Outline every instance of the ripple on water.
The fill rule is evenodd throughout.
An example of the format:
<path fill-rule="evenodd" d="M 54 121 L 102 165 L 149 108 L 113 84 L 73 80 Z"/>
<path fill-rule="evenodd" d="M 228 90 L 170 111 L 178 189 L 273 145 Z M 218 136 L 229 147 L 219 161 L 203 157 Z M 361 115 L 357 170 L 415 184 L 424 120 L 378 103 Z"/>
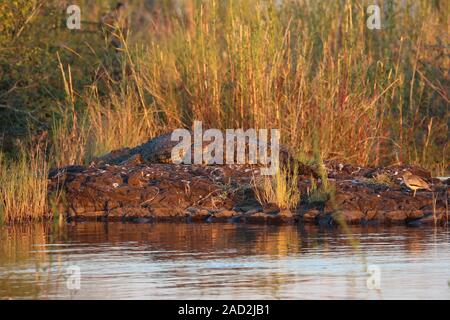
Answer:
<path fill-rule="evenodd" d="M 173 299 L 288 299 L 379 298 L 450 299 L 450 235 L 448 229 L 392 227 L 351 227 L 349 235 L 336 229 L 320 229 L 312 227 L 227 224 L 191 224 L 161 223 L 155 224 L 81 223 L 56 229 L 39 224 L 18 228 L 4 228 L 0 234 L 0 298 L 75 298 L 98 299 L 114 298 Z M 66 286 L 66 268 L 72 265 L 80 266 L 82 289 L 70 292 Z M 381 290 L 369 290 L 366 285 L 368 265 L 377 265 L 381 272 Z"/>

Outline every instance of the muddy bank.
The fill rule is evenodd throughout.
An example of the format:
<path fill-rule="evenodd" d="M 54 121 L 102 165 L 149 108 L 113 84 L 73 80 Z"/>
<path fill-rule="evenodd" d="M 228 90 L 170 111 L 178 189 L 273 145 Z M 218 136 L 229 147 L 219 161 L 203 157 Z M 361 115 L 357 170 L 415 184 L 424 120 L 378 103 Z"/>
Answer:
<path fill-rule="evenodd" d="M 314 223 L 320 225 L 335 225 L 344 220 L 350 224 L 406 224 L 410 225 L 433 224 L 446 224 L 448 220 L 449 182 L 431 178 L 429 173 L 418 167 L 363 168 L 332 162 L 326 162 L 329 179 L 334 191 L 330 197 L 318 200 L 311 196 L 311 176 L 300 176 L 298 186 L 302 196 L 302 200 L 295 210 L 282 210 L 274 204 L 261 205 L 255 198 L 252 188 L 252 179 L 259 176 L 259 168 L 243 165 L 205 166 L 162 164 L 150 164 L 102 165 L 91 167 L 74 166 L 53 170 L 50 174 L 50 194 L 54 194 L 56 190 L 64 190 L 64 204 L 62 208 L 70 220 L 99 220 L 147 222 L 165 220 L 224 222 Z M 433 184 L 433 192 L 419 190 L 414 198 L 411 191 L 405 187 L 400 177 L 403 169 L 408 169 Z"/>

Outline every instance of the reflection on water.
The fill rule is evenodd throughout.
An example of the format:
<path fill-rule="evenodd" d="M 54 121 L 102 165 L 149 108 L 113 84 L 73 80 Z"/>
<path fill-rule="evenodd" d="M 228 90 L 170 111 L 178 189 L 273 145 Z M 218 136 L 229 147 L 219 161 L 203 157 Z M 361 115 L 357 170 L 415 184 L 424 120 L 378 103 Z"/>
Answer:
<path fill-rule="evenodd" d="M 37 298 L 43 299 L 66 298 L 101 299 L 116 298 L 159 299 L 322 299 L 338 298 L 385 299 L 395 298 L 450 299 L 450 232 L 445 229 L 393 227 L 389 228 L 351 227 L 351 234 L 345 234 L 336 229 L 320 229 L 313 227 L 231 224 L 192 224 L 176 223 L 138 224 L 106 223 L 80 223 L 60 226 L 41 224 L 0 227 L 0 299 Z M 367 285 L 367 268 L 371 265 L 377 266 L 381 272 L 379 289 L 369 289 Z M 80 267 L 80 290 L 69 290 L 67 268 L 72 266 Z"/>

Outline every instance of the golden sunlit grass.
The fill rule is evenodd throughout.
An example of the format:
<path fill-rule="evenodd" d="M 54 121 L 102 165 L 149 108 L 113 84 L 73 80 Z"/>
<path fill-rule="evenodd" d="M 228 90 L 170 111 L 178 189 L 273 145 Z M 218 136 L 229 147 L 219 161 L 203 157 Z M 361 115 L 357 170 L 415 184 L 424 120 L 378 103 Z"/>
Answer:
<path fill-rule="evenodd" d="M 177 16 L 167 11 L 164 24 L 171 32 L 155 31 L 125 38 L 118 29 L 116 36 L 122 43 L 122 49 L 112 57 L 118 61 L 112 68 L 99 59 L 106 76 L 76 94 L 79 118 L 84 114 L 91 129 L 86 157 L 142 142 L 159 132 L 185 126 L 189 128 L 194 120 L 201 120 L 206 127 L 227 128 L 281 128 L 283 142 L 305 153 L 313 150 L 313 136 L 318 139 L 323 159 L 336 158 L 361 165 L 382 165 L 403 162 L 419 164 L 437 172 L 444 171 L 448 144 L 442 134 L 447 129 L 448 99 L 443 86 L 432 78 L 445 79 L 445 72 L 435 60 L 443 49 L 432 44 L 442 41 L 442 32 L 436 26 L 440 13 L 424 2 L 412 16 L 408 10 L 399 10 L 396 16 L 386 16 L 386 31 L 373 31 L 366 28 L 364 7 L 350 1 L 328 3 L 308 1 L 289 2 L 276 7 L 268 2 L 255 0 L 249 2 L 204 3 L 189 6 L 189 26 Z M 415 33 L 410 25 L 421 27 L 422 33 Z M 69 100 L 65 106 L 68 111 L 74 102 Z M 120 80 L 114 80 L 112 74 L 120 74 Z M 449 65 L 445 58 L 440 65 Z M 73 97 L 72 88 L 67 96 Z"/>
<path fill-rule="evenodd" d="M 117 92 L 110 88 L 108 99 L 102 99 L 98 94 L 96 87 L 89 88 L 92 92 L 87 99 L 87 119 L 89 119 L 90 131 L 90 137 L 87 152 L 91 157 L 101 155 L 113 150 L 125 147 L 133 147 L 147 140 L 151 137 L 155 136 L 156 127 L 153 117 L 150 117 L 144 113 L 135 91 L 128 86 Z"/>
<path fill-rule="evenodd" d="M 294 209 L 298 206 L 301 197 L 298 185 L 298 178 L 297 169 L 290 173 L 286 170 L 280 169 L 275 176 L 263 176 L 253 180 L 253 188 L 256 199 L 263 205 L 271 203 L 272 204 L 276 204 L 281 209 Z"/>
<path fill-rule="evenodd" d="M 65 100 L 59 104 L 58 118 L 53 119 L 51 134 L 51 144 L 52 148 L 51 157 L 52 165 L 59 167 L 67 165 L 81 164 L 85 161 L 89 127 L 84 114 L 80 114 L 76 109 L 76 93 L 74 92 L 72 75 L 70 66 L 65 70 L 61 62 L 59 55 L 57 55 L 65 96 Z"/>
<path fill-rule="evenodd" d="M 305 153 L 312 152 L 314 139 L 318 140 L 322 158 L 335 158 L 360 165 L 386 165 L 394 163 L 416 163 L 440 173 L 445 170 L 449 144 L 444 134 L 448 128 L 448 98 L 445 93 L 446 70 L 440 66 L 449 66 L 449 59 L 442 59 L 443 48 L 438 45 L 444 36 L 437 24 L 442 13 L 424 0 L 412 15 L 407 8 L 416 4 L 407 0 L 395 15 L 385 15 L 385 30 L 375 31 L 367 29 L 365 8 L 350 1 L 337 2 L 307 1 L 287 2 L 277 6 L 265 1 L 252 0 L 248 2 L 215 2 L 188 5 L 190 12 L 182 12 L 189 23 L 171 12 L 164 12 L 164 25 L 170 32 L 161 30 L 125 37 L 118 28 L 114 36 L 122 42 L 122 48 L 111 56 L 118 62 L 112 67 L 99 60 L 106 76 L 75 95 L 79 120 L 85 118 L 90 130 L 85 158 L 125 146 L 133 146 L 160 132 L 180 127 L 190 127 L 194 120 L 202 120 L 205 127 L 224 128 L 280 128 L 282 142 Z M 69 88 L 67 96 L 66 111 L 73 107 L 73 89 Z M 114 80 L 112 74 L 120 74 L 120 80 Z M 67 125 L 70 129 L 74 124 L 69 121 Z"/>
<path fill-rule="evenodd" d="M 209 127 L 272 127 L 281 128 L 283 142 L 306 153 L 313 149 L 313 137 L 317 136 L 323 158 L 334 158 L 363 165 L 380 165 L 400 162 L 419 163 L 431 169 L 442 169 L 442 157 L 448 150 L 448 142 L 440 150 L 431 146 L 441 138 L 438 127 L 444 129 L 448 125 L 432 116 L 434 112 L 443 113 L 444 118 L 448 118 L 445 108 L 449 101 L 443 92 L 419 75 L 420 63 L 434 64 L 431 57 L 439 53 L 424 48 L 426 43 L 440 42 L 443 34 L 433 26 L 439 15 L 423 2 L 422 11 L 410 16 L 409 11 L 399 11 L 396 17 L 389 17 L 390 31 L 373 32 L 366 28 L 364 7 L 355 5 L 352 1 L 336 2 L 308 1 L 289 2 L 277 8 L 264 1 L 250 1 L 249 5 L 239 2 L 222 5 L 215 2 L 197 7 L 193 19 L 194 29 L 184 28 L 177 19 L 172 20 L 173 32 L 162 39 L 147 38 L 150 44 L 145 50 L 136 52 L 137 77 L 143 80 L 143 91 L 151 97 L 149 107 L 153 108 L 168 126 L 190 125 L 194 119 L 201 120 Z M 445 77 L 445 71 L 430 67 L 428 77 Z M 426 35 L 415 34 L 407 25 L 415 25 L 426 30 Z"/>
<path fill-rule="evenodd" d="M 10 222 L 14 221 L 19 222 L 42 219 L 49 216 L 47 198 L 48 178 L 48 165 L 43 150 L 39 147 L 30 150 L 22 148 L 17 160 L 13 161 L 6 159 L 4 155 L 0 152 L 0 216 L 1 222 Z"/>

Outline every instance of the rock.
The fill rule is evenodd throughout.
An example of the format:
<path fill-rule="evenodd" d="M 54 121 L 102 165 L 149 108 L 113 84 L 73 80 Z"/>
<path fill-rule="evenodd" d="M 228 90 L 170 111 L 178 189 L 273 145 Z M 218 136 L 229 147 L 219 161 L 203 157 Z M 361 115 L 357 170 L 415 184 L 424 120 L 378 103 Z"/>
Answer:
<path fill-rule="evenodd" d="M 101 217 L 105 215 L 106 215 L 106 211 L 85 211 L 87 212 L 83 212 L 82 216 L 88 218 L 94 218 Z M 77 215 L 78 217 L 78 214 Z"/>
<path fill-rule="evenodd" d="M 122 208 L 122 214 L 123 212 L 122 218 L 128 219 L 133 218 L 146 218 L 150 217 L 150 212 L 148 209 L 144 208 L 129 207 L 127 208 Z M 156 212 L 153 212 L 153 214 L 157 216 Z"/>
<path fill-rule="evenodd" d="M 431 224 L 446 223 L 446 218 L 443 213 L 439 213 L 441 212 L 435 214 L 431 213 L 424 214 L 423 218 L 419 219 L 422 224 Z"/>
<path fill-rule="evenodd" d="M 315 217 L 315 224 L 320 226 L 323 227 L 328 227 L 334 225 L 334 220 L 331 214 L 323 214 L 321 213 Z"/>
<path fill-rule="evenodd" d="M 303 213 L 302 219 L 306 222 L 311 222 L 315 221 L 315 219 L 320 213 L 320 211 L 316 209 L 310 209 Z"/>
<path fill-rule="evenodd" d="M 246 215 L 252 215 L 260 212 L 262 211 L 258 208 L 253 208 L 245 212 Z"/>
<path fill-rule="evenodd" d="M 285 209 L 281 210 L 278 214 L 278 216 L 286 219 L 289 218 L 293 218 L 294 216 L 295 215 L 291 212 L 292 211 L 288 209 Z"/>
<path fill-rule="evenodd" d="M 223 210 L 214 214 L 214 217 L 220 219 L 228 219 L 230 218 L 238 215 L 238 212 L 231 210 Z"/>
<path fill-rule="evenodd" d="M 268 221 L 268 218 L 272 216 L 270 216 L 263 212 L 257 212 L 250 215 L 245 214 L 244 217 L 245 217 L 245 221 L 251 223 L 264 223 Z"/>
<path fill-rule="evenodd" d="M 128 185 L 133 186 L 139 187 L 143 185 L 143 172 L 141 171 L 134 171 L 128 175 L 127 180 Z"/>
<path fill-rule="evenodd" d="M 359 224 L 364 217 L 364 214 L 360 211 L 354 210 L 356 211 L 340 211 L 332 215 L 333 219 L 336 223 L 340 223 L 345 222 L 349 224 Z"/>
<path fill-rule="evenodd" d="M 424 212 L 421 210 L 413 210 L 409 212 L 407 212 L 407 219 L 410 220 L 414 220 L 419 219 L 423 217 L 424 217 Z"/>
<path fill-rule="evenodd" d="M 130 161 L 116 165 L 98 165 L 94 167 L 75 166 L 52 170 L 49 183 L 49 196 L 60 190 L 65 191 L 64 209 L 69 217 L 76 220 L 89 219 L 146 221 L 186 219 L 203 221 L 262 222 L 283 222 L 298 221 L 306 223 L 314 223 L 324 226 L 335 225 L 338 217 L 331 214 L 336 211 L 341 212 L 341 218 L 348 223 L 403 223 L 420 224 L 446 222 L 446 205 L 450 202 L 448 198 L 448 186 L 441 184 L 433 186 L 435 203 L 429 192 L 420 192 L 414 197 L 399 185 L 379 190 L 368 185 L 361 176 L 362 172 L 368 172 L 369 168 L 359 168 L 359 173 L 349 172 L 351 179 L 343 179 L 343 171 L 356 169 L 352 166 L 344 167 L 337 165 L 334 201 L 318 202 L 308 202 L 307 193 L 311 186 L 310 178 L 300 177 L 298 183 L 302 196 L 301 205 L 292 210 L 281 210 L 274 202 L 263 206 L 257 200 L 251 187 L 255 172 L 248 166 L 208 166 L 159 164 L 153 163 L 144 165 Z M 377 168 L 378 172 L 390 173 L 401 168 Z"/>
<path fill-rule="evenodd" d="M 267 214 L 263 212 L 255 212 L 251 214 L 247 214 L 244 216 L 248 216 L 252 218 L 266 218 L 267 216 Z"/>
<path fill-rule="evenodd" d="M 364 218 L 368 221 L 374 220 L 378 220 L 379 219 L 379 215 L 377 210 L 367 210 Z"/>
<path fill-rule="evenodd" d="M 184 210 L 184 214 L 190 217 L 191 219 L 196 220 L 205 220 L 212 216 L 213 212 L 205 208 L 199 207 L 190 207 Z M 165 214 L 161 214 L 161 216 L 169 216 L 171 215 Z M 161 208 L 156 209 L 161 211 Z M 171 210 L 174 211 L 173 207 Z M 164 209 L 167 210 L 167 209 L 168 208 Z"/>
<path fill-rule="evenodd" d="M 350 203 L 353 198 L 355 198 L 356 197 L 352 194 L 347 192 L 340 192 L 336 194 L 335 199 L 335 203 L 338 205 L 342 205 L 346 203 Z"/>
<path fill-rule="evenodd" d="M 276 214 L 280 212 L 280 209 L 276 204 L 270 203 L 263 206 L 263 212 L 266 214 Z"/>
<path fill-rule="evenodd" d="M 263 209 L 263 207 L 256 201 L 245 201 L 245 202 L 238 204 L 233 207 L 233 210 L 236 211 L 247 212 L 251 210 L 256 210 L 256 212 L 262 211 Z"/>
<path fill-rule="evenodd" d="M 243 216 L 239 215 L 237 216 L 235 216 L 229 219 L 228 218 L 228 222 L 233 223 L 245 222 L 245 218 L 244 220 Z"/>
<path fill-rule="evenodd" d="M 406 222 L 407 215 L 405 211 L 389 211 L 391 212 L 387 212 L 385 215 L 386 220 L 393 223 Z"/>

